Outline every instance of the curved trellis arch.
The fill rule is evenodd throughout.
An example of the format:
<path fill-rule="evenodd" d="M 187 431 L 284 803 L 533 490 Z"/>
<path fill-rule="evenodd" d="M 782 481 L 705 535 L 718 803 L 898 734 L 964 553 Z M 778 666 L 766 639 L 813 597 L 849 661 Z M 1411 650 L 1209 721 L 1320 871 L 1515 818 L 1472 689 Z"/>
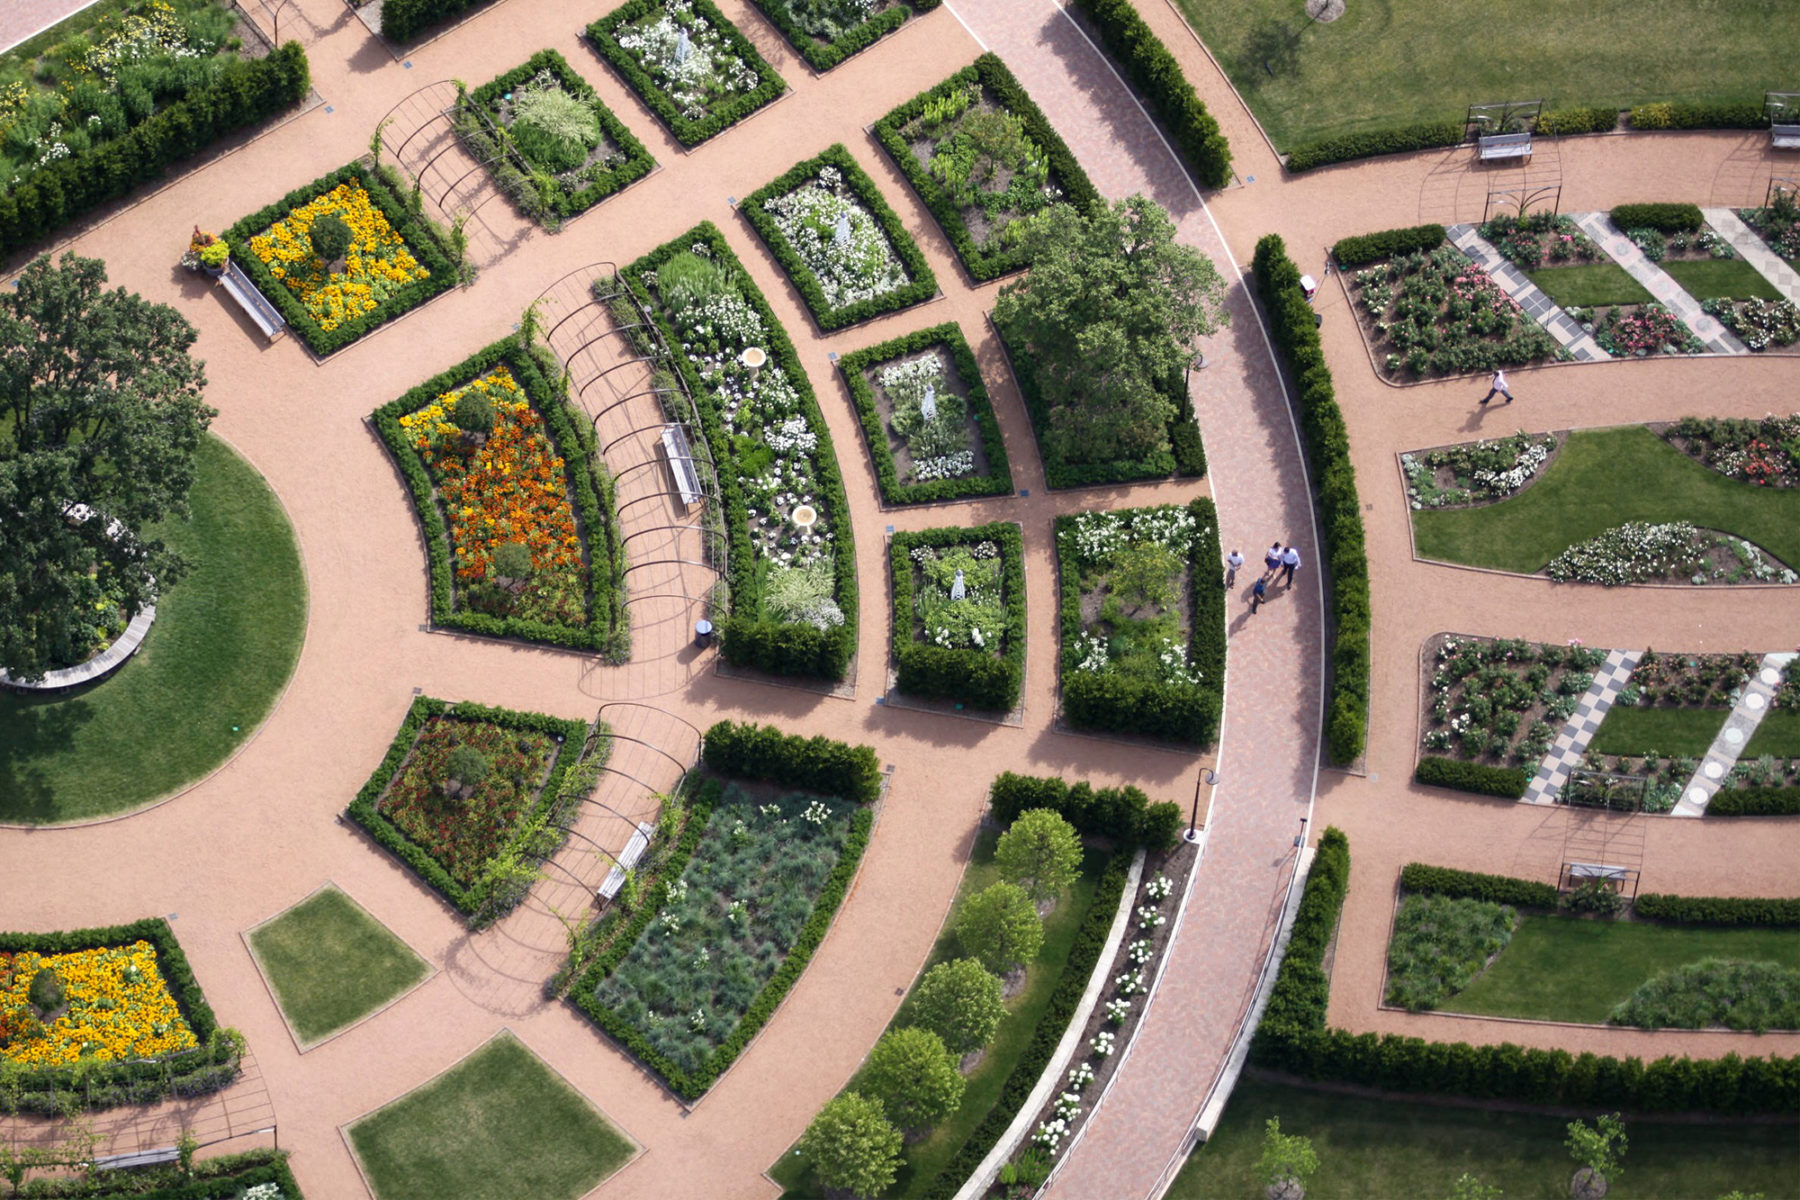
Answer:
<path fill-rule="evenodd" d="M 491 126 L 491 120 L 476 106 L 465 104 L 462 86 L 455 80 L 440 80 L 417 89 L 392 106 L 377 125 L 379 145 L 390 155 L 400 170 L 413 180 L 421 195 L 451 221 L 470 219 L 492 199 L 503 194 L 519 200 L 516 187 L 509 190 L 495 168 L 509 161 L 529 178 L 529 166 L 497 136 L 493 140 L 498 152 L 480 152 L 457 133 L 455 126 L 458 115 L 464 111 Z"/>

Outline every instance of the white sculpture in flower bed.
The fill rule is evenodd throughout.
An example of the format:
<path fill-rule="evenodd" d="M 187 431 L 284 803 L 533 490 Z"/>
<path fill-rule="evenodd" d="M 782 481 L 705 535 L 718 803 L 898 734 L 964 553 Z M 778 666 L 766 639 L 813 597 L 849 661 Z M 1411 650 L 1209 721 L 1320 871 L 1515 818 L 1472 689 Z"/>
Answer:
<path fill-rule="evenodd" d="M 923 482 L 966 475 L 976 468 L 965 401 L 947 388 L 942 362 L 935 349 L 928 353 L 894 363 L 875 373 L 892 406 L 891 427 L 905 441 L 912 468 L 906 482 Z"/>
<path fill-rule="evenodd" d="M 756 69 L 737 54 L 718 29 L 697 13 L 689 0 L 668 0 L 657 20 L 617 32 L 617 42 L 637 58 L 656 84 L 663 89 L 688 121 L 706 117 L 708 104 L 716 99 L 753 92 L 762 81 Z"/>
<path fill-rule="evenodd" d="M 813 272 L 830 308 L 837 309 L 879 297 L 906 285 L 911 279 L 877 221 L 845 186 L 841 170 L 825 165 L 813 180 L 783 195 L 763 201 L 763 205 L 807 268 Z"/>

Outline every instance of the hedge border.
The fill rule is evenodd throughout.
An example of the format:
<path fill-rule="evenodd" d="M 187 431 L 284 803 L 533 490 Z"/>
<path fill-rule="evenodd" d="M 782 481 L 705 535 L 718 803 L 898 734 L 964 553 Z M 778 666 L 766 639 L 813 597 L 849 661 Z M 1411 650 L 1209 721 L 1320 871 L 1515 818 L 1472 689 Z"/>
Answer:
<path fill-rule="evenodd" d="M 671 350 L 681 344 L 660 301 L 651 297 L 642 275 L 698 241 L 707 244 L 715 261 L 738 272 L 744 295 L 767 328 L 770 360 L 782 368 L 799 396 L 802 412 L 818 439 L 819 482 L 836 530 L 837 600 L 846 624 L 828 632 L 761 617 L 755 554 L 748 532 L 745 501 L 729 462 L 718 473 L 729 546 L 728 561 L 732 611 L 721 623 L 722 655 L 728 663 L 776 674 L 842 680 L 856 648 L 858 597 L 853 530 L 846 493 L 830 431 L 793 343 L 719 229 L 710 222 L 704 222 L 624 267 L 619 274 L 635 289 Z M 686 355 L 674 350 L 673 359 L 694 398 L 707 443 L 719 454 L 728 450 L 716 399 Z"/>
<path fill-rule="evenodd" d="M 1800 813 L 1800 787 L 1752 787 L 1723 789 L 1716 793 L 1705 809 L 1707 815 L 1723 817 L 1754 816 L 1780 816 Z"/>
<path fill-rule="evenodd" d="M 998 55 L 984 52 L 973 64 L 887 113 L 871 127 L 876 138 L 940 226 L 962 266 L 975 283 L 986 282 L 1030 265 L 1023 246 L 989 252 L 975 245 L 962 214 L 936 180 L 920 164 L 899 130 L 920 114 L 927 103 L 971 83 L 980 83 L 1000 105 L 1022 121 L 1027 134 L 1047 155 L 1052 179 L 1061 185 L 1065 200 L 1086 214 L 1104 203 L 1076 158 Z"/>
<path fill-rule="evenodd" d="M 893 616 L 891 647 L 898 674 L 897 690 L 910 695 L 961 702 L 977 709 L 1005 712 L 1017 706 L 1025 668 L 1027 626 L 1022 532 L 1015 522 L 995 522 L 980 526 L 935 528 L 895 533 L 889 541 Z M 969 544 L 991 539 L 1000 545 L 1007 625 L 1005 650 L 1000 656 L 968 648 L 947 648 L 920 641 L 913 631 L 914 583 L 910 553 L 913 548 Z M 942 677 L 960 670 L 969 672 L 957 687 Z"/>
<path fill-rule="evenodd" d="M 1025 810 L 1044 808 L 1055 811 L 1084 835 L 1110 837 L 1120 847 L 1142 846 L 1149 851 L 1165 852 L 1174 848 L 1180 828 L 1181 807 L 1173 801 L 1151 802 L 1146 794 L 1134 785 L 1095 788 L 1085 780 L 1072 784 L 1059 776 L 1027 776 L 1006 770 L 994 779 L 989 789 L 988 806 L 996 825 L 1007 827 Z"/>
<path fill-rule="evenodd" d="M 819 736 L 786 735 L 776 726 L 723 720 L 707 729 L 702 750 L 706 767 L 722 776 L 769 783 L 838 797 L 869 806 L 880 798 L 883 776 L 873 747 L 846 743 Z"/>
<path fill-rule="evenodd" d="M 1476 900 L 1529 908 L 1556 909 L 1559 905 L 1559 892 L 1553 885 L 1513 877 L 1467 871 L 1413 862 L 1402 867 L 1399 884 L 1405 892 Z"/>
<path fill-rule="evenodd" d="M 1426 224 L 1417 226 L 1387 230 L 1369 234 L 1342 238 L 1333 247 L 1331 253 L 1341 269 L 1355 268 L 1406 253 L 1435 250 L 1445 242 L 1446 230 L 1441 224 Z"/>
<path fill-rule="evenodd" d="M 811 159 L 804 160 L 744 199 L 738 209 L 763 241 L 803 301 L 821 333 L 827 333 L 930 300 L 939 293 L 935 274 L 894 210 L 887 203 L 879 189 L 842 143 L 836 143 Z M 834 309 L 829 306 L 816 274 L 807 266 L 765 206 L 768 201 L 795 192 L 827 165 L 841 171 L 847 188 L 877 222 L 893 251 L 910 275 L 910 282 L 885 294 Z"/>
<path fill-rule="evenodd" d="M 1623 230 L 1650 228 L 1665 233 L 1697 232 L 1705 226 L 1705 219 L 1698 205 L 1690 203 L 1655 203 L 1624 204 L 1613 207 L 1608 215 L 1618 229 Z"/>
<path fill-rule="evenodd" d="M 882 498 L 889 505 L 929 503 L 973 497 L 1010 495 L 1014 486 L 1003 438 L 973 352 L 954 320 L 841 356 L 837 363 L 858 414 Z M 966 390 L 969 408 L 978 426 L 989 470 L 984 476 L 899 484 L 897 469 L 871 385 L 863 373 L 897 359 L 940 345 L 946 346 Z"/>
<path fill-rule="evenodd" d="M 423 727 L 432 716 L 484 721 L 505 728 L 560 735 L 564 737 L 534 806 L 519 817 L 515 831 L 500 848 L 500 853 L 515 843 L 521 831 L 539 815 L 554 807 L 565 775 L 574 766 L 586 744 L 590 727 L 584 722 L 466 702 L 454 703 L 423 696 L 415 697 L 384 758 L 346 810 L 350 818 L 469 920 L 472 929 L 490 894 L 479 882 L 466 888 L 456 882 L 443 865 L 381 814 L 376 804 L 409 755 Z"/>
<path fill-rule="evenodd" d="M 458 267 L 445 254 L 436 233 L 392 192 L 377 171 L 366 169 L 359 159 L 290 192 L 279 200 L 239 220 L 222 235 L 232 248 L 230 260 L 270 301 L 315 354 L 322 357 L 356 341 L 457 283 Z M 428 269 L 429 277 L 404 285 L 373 309 L 332 329 L 325 331 L 302 301 L 289 290 L 249 248 L 250 238 L 261 235 L 293 210 L 340 185 L 353 180 L 359 183 L 418 262 Z"/>
<path fill-rule="evenodd" d="M 1225 676 L 1225 604 L 1216 510 L 1210 498 L 1198 497 L 1185 506 L 1199 524 L 1189 555 L 1190 593 L 1189 664 L 1211 683 L 1185 685 L 1126 680 L 1114 675 L 1077 671 L 1073 645 L 1081 630 L 1080 569 L 1065 544 L 1077 514 L 1060 514 L 1053 524 L 1060 593 L 1058 658 L 1061 678 L 1063 719 L 1073 728 L 1128 735 L 1137 735 L 1202 746 L 1213 743 L 1222 717 Z M 1112 511 L 1114 516 L 1136 513 L 1151 505 Z"/>
<path fill-rule="evenodd" d="M 1298 174 L 1322 166 L 1377 156 L 1460 145 L 1465 140 L 1465 125 L 1461 122 L 1438 121 L 1417 123 L 1358 133 L 1351 133 L 1300 144 L 1290 149 L 1285 159 L 1287 172 Z"/>
<path fill-rule="evenodd" d="M 682 146 L 689 149 L 722 132 L 787 92 L 786 82 L 711 0 L 691 0 L 693 10 L 715 28 L 735 53 L 757 73 L 760 82 L 755 89 L 724 104 L 704 117 L 694 121 L 683 117 L 666 93 L 657 85 L 635 56 L 614 38 L 613 30 L 656 9 L 663 0 L 631 0 L 585 27 L 588 40 L 604 60 L 608 62 Z"/>
<path fill-rule="evenodd" d="M 799 27 L 790 15 L 785 0 L 749 0 L 763 17 L 780 32 L 797 54 L 817 72 L 826 72 L 903 26 L 915 10 L 921 13 L 938 7 L 943 0 L 896 0 L 892 7 L 880 11 L 842 33 L 833 41 L 823 42 Z"/>
<path fill-rule="evenodd" d="M 487 5 L 491 0 L 385 0 L 381 18 L 380 37 L 397 44 L 411 42 L 423 31 L 470 10 Z"/>
<path fill-rule="evenodd" d="M 608 661 L 621 662 L 630 644 L 615 498 L 611 479 L 590 467 L 588 457 L 594 448 L 577 432 L 583 425 L 572 420 L 566 400 L 556 394 L 534 358 L 515 335 L 499 341 L 373 411 L 370 418 L 405 479 L 427 548 L 430 579 L 430 619 L 434 625 L 476 634 L 600 652 Z M 501 364 L 509 367 L 535 409 L 544 417 L 551 441 L 564 461 L 571 501 L 585 528 L 590 622 L 586 628 L 456 609 L 449 534 L 427 469 L 398 420 L 452 390 L 486 374 Z"/>
<path fill-rule="evenodd" d="M 1360 758 L 1365 748 L 1370 705 L 1371 633 L 1372 621 L 1365 534 L 1346 427 L 1322 347 L 1315 313 L 1300 286 L 1300 271 L 1287 255 L 1282 237 L 1270 233 L 1257 242 L 1252 270 L 1274 340 L 1295 389 L 1298 417 L 1324 541 L 1332 635 L 1331 684 L 1324 737 L 1331 763 L 1345 767 Z"/>
<path fill-rule="evenodd" d="M 1642 918 L 1673 923 L 1727 926 L 1757 926 L 1783 928 L 1800 928 L 1800 898 L 1773 898 L 1695 897 L 1658 893 L 1641 893 L 1633 901 L 1634 912 Z"/>
<path fill-rule="evenodd" d="M 560 220 L 577 216 L 649 174 L 657 164 L 650 152 L 555 49 L 544 49 L 532 55 L 525 64 L 504 73 L 461 98 L 456 125 L 458 135 L 484 158 L 489 175 L 518 202 L 518 197 L 528 191 L 543 200 L 546 210 Z M 484 111 L 495 96 L 534 76 L 540 69 L 554 73 L 563 91 L 590 103 L 604 136 L 625 153 L 625 161 L 573 194 L 561 183 L 554 199 L 545 200 L 536 190 L 532 178 L 519 172 L 502 155 L 497 166 L 492 159 L 502 151 L 479 122 L 461 120 L 463 106 Z M 537 166 L 515 145 L 515 153 L 528 164 Z M 526 211 L 526 215 L 544 225 L 539 215 Z"/>
<path fill-rule="evenodd" d="M 65 1200 L 119 1200 L 127 1196 L 139 1200 L 235 1200 L 246 1188 L 263 1183 L 275 1183 L 286 1200 L 305 1200 L 289 1168 L 287 1151 L 264 1149 L 196 1161 L 192 1179 L 177 1165 L 133 1169 L 126 1174 L 131 1181 L 129 1190 L 121 1190 L 122 1180 L 104 1173 L 89 1177 L 68 1177 L 30 1181 L 17 1195 Z"/>
<path fill-rule="evenodd" d="M 1424 755 L 1416 765 L 1414 779 L 1419 784 L 1514 800 L 1522 799 L 1530 783 L 1531 774 L 1521 767 L 1497 767 L 1440 756 Z"/>

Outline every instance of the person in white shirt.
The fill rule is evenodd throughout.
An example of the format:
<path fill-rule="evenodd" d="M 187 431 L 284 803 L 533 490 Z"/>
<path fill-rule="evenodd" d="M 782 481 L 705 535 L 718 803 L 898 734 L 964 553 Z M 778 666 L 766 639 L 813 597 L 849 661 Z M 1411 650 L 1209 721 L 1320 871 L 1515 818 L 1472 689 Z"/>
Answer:
<path fill-rule="evenodd" d="M 1286 547 L 1281 559 L 1283 574 L 1282 583 L 1291 586 L 1295 570 L 1300 564 L 1300 555 L 1296 548 L 1291 544 Z"/>
<path fill-rule="evenodd" d="M 1234 584 L 1237 570 L 1243 566 L 1245 559 L 1238 550 L 1234 549 L 1229 554 L 1226 559 L 1227 572 L 1226 587 L 1231 588 Z"/>
<path fill-rule="evenodd" d="M 1486 405 L 1496 393 L 1504 395 L 1508 404 L 1512 403 L 1514 398 L 1509 389 L 1507 380 L 1503 370 L 1497 369 L 1492 376 L 1490 390 L 1479 403 Z"/>

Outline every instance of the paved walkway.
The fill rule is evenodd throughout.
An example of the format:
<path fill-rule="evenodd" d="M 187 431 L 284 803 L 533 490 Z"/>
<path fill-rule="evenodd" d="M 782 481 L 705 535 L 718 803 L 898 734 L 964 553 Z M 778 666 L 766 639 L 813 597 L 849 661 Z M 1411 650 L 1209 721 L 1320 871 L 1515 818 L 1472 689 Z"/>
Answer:
<path fill-rule="evenodd" d="M 1739 339 L 1701 308 L 1700 303 L 1679 286 L 1676 281 L 1648 258 L 1603 212 L 1589 212 L 1576 215 L 1576 223 L 1661 304 L 1671 310 L 1713 353 L 1746 354 L 1748 350 Z"/>
<path fill-rule="evenodd" d="M 1789 301 L 1800 304 L 1800 273 L 1767 246 L 1756 233 L 1728 207 L 1706 207 L 1701 212 L 1709 224 L 1737 250 L 1741 257 L 1761 274 Z"/>
<path fill-rule="evenodd" d="M 1623 686 L 1627 683 L 1641 656 L 1641 651 L 1611 650 L 1594 674 L 1591 684 L 1579 701 L 1573 713 L 1560 731 L 1527 788 L 1522 801 L 1529 804 L 1554 804 L 1561 788 L 1567 781 L 1571 772 L 1582 760 L 1587 747 Z"/>
<path fill-rule="evenodd" d="M 1611 358 L 1587 332 L 1516 266 L 1502 256 L 1498 249 L 1481 237 L 1473 224 L 1456 224 L 1447 227 L 1446 232 L 1452 242 L 1486 270 L 1491 278 L 1531 317 L 1546 329 L 1562 348 L 1579 361 L 1603 361 Z"/>
<path fill-rule="evenodd" d="M 1682 817 L 1702 816 L 1711 800 L 1737 764 L 1745 748 L 1771 707 L 1785 666 L 1796 657 L 1795 652 L 1776 652 L 1766 655 L 1746 684 L 1743 692 L 1685 788 L 1672 813 Z"/>

